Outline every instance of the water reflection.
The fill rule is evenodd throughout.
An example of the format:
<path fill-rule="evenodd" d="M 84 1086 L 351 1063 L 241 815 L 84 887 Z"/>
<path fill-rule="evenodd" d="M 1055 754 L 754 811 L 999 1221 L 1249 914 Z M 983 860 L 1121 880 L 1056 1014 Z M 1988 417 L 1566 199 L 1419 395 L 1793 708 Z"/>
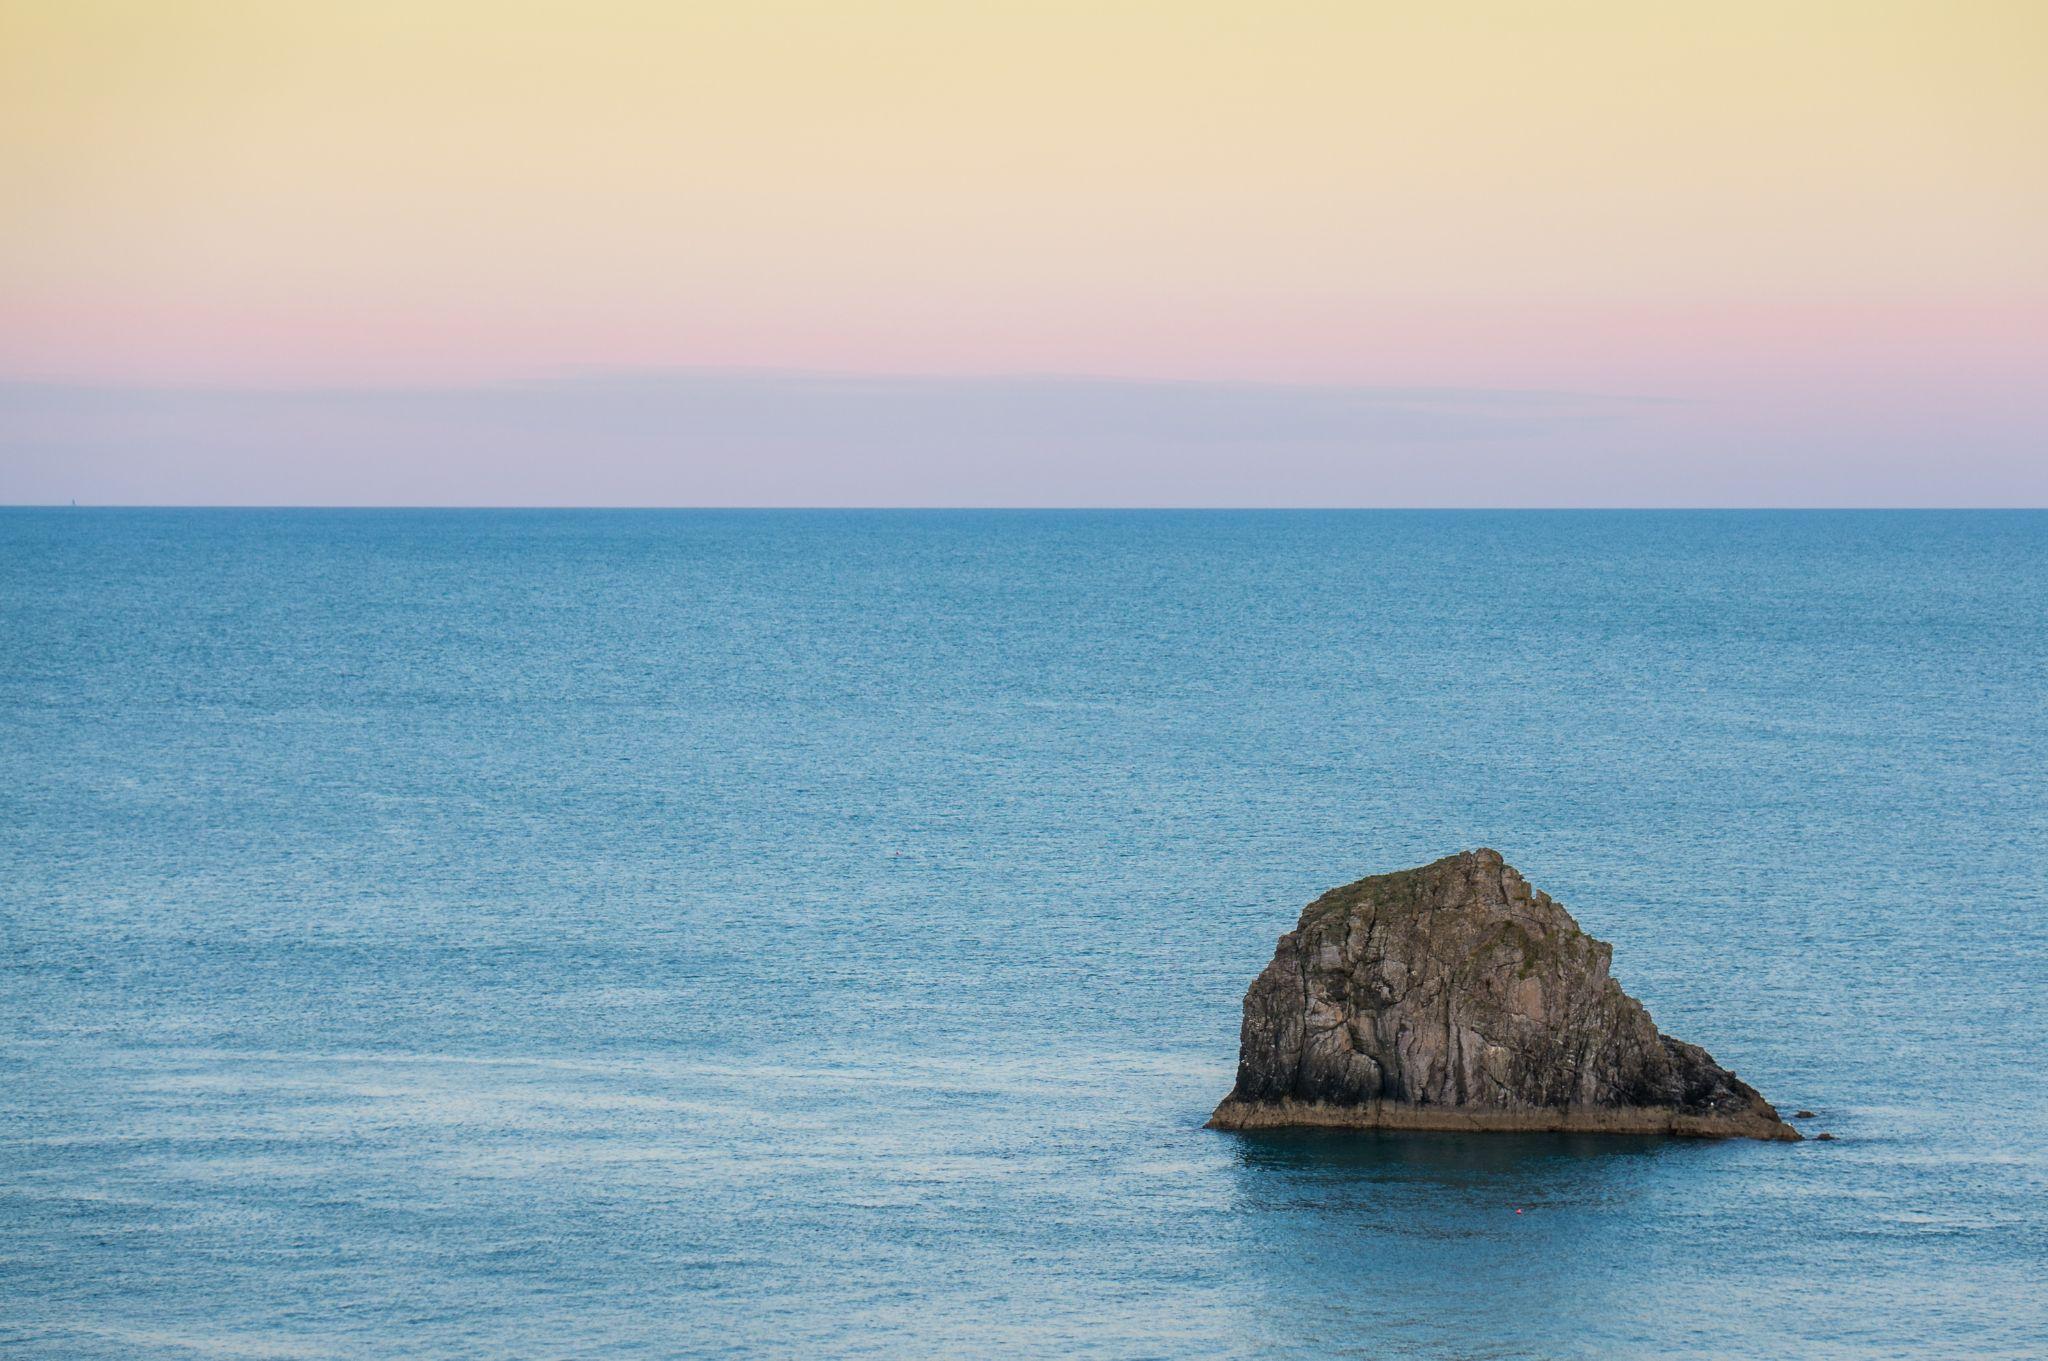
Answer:
<path fill-rule="evenodd" d="M 1684 1240 L 1643 1231 L 1643 1225 L 1683 1222 L 1690 1198 L 1714 1181 L 1727 1147 L 1649 1136 L 1318 1131 L 1304 1130 L 1225 1134 L 1237 1225 L 1238 1269 L 1253 1286 L 1241 1307 L 1247 1346 L 1295 1346 L 1312 1339 L 1380 1338 L 1390 1354 L 1492 1356 L 1473 1339 L 1511 1337 L 1546 1354 L 1573 1354 L 1591 1343 L 1624 1350 L 1657 1336 L 1657 1320 L 1644 1311 L 1634 1285 L 1645 1261 L 1688 1250 Z"/>
<path fill-rule="evenodd" d="M 1237 1167 L 1248 1172 L 1285 1172 L 1334 1175 L 1355 1174 L 1406 1179 L 1437 1178 L 1457 1182 L 1546 1171 L 1592 1173 L 1609 1164 L 1652 1158 L 1702 1147 L 1699 1143 L 1652 1136 L 1530 1132 L 1496 1133 L 1319 1130 L 1315 1129 L 1234 1132 L 1225 1136 L 1233 1142 Z"/>

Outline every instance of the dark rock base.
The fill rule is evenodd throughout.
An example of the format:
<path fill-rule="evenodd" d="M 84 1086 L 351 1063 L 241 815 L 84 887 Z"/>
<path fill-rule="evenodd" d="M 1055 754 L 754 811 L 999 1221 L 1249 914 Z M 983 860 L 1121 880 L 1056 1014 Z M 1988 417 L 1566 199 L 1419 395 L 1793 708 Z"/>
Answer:
<path fill-rule="evenodd" d="M 1302 1128 L 1455 1132 L 1546 1132 L 1656 1135 L 1703 1138 L 1747 1138 L 1775 1141 L 1799 1141 L 1802 1137 L 1795 1129 L 1765 1115 L 1703 1116 L 1659 1107 L 1576 1107 L 1511 1110 L 1459 1109 L 1384 1101 L 1342 1105 L 1296 1101 L 1246 1102 L 1231 1098 L 1219 1104 L 1205 1128 L 1238 1131 Z"/>

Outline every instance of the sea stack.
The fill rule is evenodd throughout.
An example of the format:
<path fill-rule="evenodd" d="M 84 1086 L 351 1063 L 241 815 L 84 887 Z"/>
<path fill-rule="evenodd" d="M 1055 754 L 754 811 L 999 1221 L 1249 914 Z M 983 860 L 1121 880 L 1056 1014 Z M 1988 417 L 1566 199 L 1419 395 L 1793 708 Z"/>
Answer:
<path fill-rule="evenodd" d="M 1252 1129 L 1303 1126 L 1373 1129 L 1601 1132 L 1793 1140 L 1801 1137 L 1768 1102 L 1700 1048 L 1659 1033 L 1649 1014 L 1609 976 L 1612 947 L 1585 934 L 1567 911 L 1487 848 L 1333 889 L 1308 906 L 1245 996 L 1237 1085 L 1210 1118 L 1211 1129 Z"/>

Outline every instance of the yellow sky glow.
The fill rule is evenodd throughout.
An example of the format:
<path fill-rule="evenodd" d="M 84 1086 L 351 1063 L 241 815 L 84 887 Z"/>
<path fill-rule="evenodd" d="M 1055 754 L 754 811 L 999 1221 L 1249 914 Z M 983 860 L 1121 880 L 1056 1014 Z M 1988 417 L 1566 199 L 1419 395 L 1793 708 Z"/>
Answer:
<path fill-rule="evenodd" d="M 1788 361 L 1843 344 L 1913 352 L 1913 335 L 1946 333 L 1958 362 L 2017 364 L 2039 354 L 2048 262 L 2048 7 L 2037 3 L 1489 3 L 788 3 L 220 3 L 0 0 L 0 318 L 0 367 L 18 373 L 252 380 L 529 372 L 562 365 L 735 364 L 1513 382 L 1723 363 L 1758 345 Z"/>

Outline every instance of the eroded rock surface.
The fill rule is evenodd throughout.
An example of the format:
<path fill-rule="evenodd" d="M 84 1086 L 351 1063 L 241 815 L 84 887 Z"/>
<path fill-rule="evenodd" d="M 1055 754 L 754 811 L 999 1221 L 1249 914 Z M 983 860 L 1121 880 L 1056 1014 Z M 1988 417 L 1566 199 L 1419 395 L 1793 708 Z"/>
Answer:
<path fill-rule="evenodd" d="M 1612 947 L 1585 934 L 1565 909 L 1529 884 L 1493 850 L 1482 849 L 1335 889 L 1310 904 L 1246 994 L 1237 1085 L 1212 1116 L 1210 1127 L 1232 1129 L 1311 1125 L 1363 1128 L 1562 1130 L 1795 1140 L 1800 1137 L 1763 1098 L 1700 1048 L 1659 1033 L 1645 1009 L 1608 975 Z"/>

